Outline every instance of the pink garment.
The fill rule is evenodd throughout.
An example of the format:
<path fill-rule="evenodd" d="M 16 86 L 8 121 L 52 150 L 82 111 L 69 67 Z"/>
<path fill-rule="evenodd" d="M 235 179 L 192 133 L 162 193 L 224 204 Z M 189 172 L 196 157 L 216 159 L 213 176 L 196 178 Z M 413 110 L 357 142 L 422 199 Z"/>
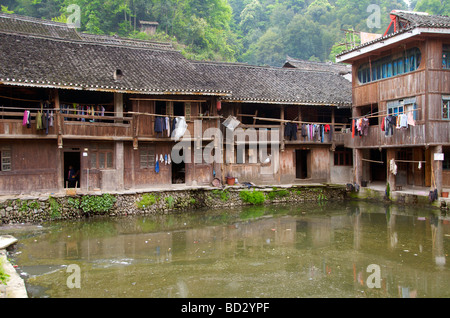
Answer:
<path fill-rule="evenodd" d="M 407 116 L 407 124 L 413 126 L 415 126 L 415 120 L 414 122 L 413 112 L 409 112 Z"/>

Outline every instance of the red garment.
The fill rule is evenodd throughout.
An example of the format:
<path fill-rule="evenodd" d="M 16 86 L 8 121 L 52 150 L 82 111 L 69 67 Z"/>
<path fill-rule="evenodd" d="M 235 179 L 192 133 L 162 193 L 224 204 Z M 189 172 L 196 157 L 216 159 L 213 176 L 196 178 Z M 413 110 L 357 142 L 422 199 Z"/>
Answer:
<path fill-rule="evenodd" d="M 352 138 L 354 138 L 355 134 L 355 121 L 353 118 L 352 123 Z"/>
<path fill-rule="evenodd" d="M 327 123 L 324 127 L 324 131 L 327 132 L 330 130 L 330 125 L 328 124 Z"/>
<path fill-rule="evenodd" d="M 383 117 L 381 121 L 381 130 L 384 131 L 385 131 L 385 118 Z"/>

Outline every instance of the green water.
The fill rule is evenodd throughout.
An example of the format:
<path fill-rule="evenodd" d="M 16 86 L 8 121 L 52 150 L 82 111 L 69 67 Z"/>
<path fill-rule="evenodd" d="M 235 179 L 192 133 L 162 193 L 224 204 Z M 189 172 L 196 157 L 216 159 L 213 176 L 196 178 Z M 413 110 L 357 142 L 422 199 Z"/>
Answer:
<path fill-rule="evenodd" d="M 0 233 L 11 232 L 20 240 L 11 255 L 25 281 L 30 297 L 107 297 L 191 298 L 238 297 L 248 298 L 343 297 L 450 297 L 448 255 L 450 248 L 450 219 L 439 211 L 389 206 L 377 204 L 347 202 L 341 203 L 282 205 L 215 210 L 190 211 L 175 215 L 115 218 L 94 218 L 78 221 L 54 222 L 37 227 L 0 227 Z"/>

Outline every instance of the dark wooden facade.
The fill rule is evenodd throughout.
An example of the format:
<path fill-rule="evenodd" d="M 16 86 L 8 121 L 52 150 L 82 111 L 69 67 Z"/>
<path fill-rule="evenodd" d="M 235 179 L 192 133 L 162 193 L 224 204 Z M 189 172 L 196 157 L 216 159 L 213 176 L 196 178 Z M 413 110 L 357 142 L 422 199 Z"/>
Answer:
<path fill-rule="evenodd" d="M 123 191 L 175 184 L 209 186 L 215 176 L 224 182 L 228 174 L 242 182 L 269 183 L 273 184 L 301 182 L 348 182 L 352 168 L 348 153 L 344 146 L 344 132 L 350 115 L 351 85 L 334 67 L 323 64 L 320 70 L 266 67 L 229 63 L 197 62 L 188 60 L 169 45 L 114 37 L 82 34 L 62 23 L 0 13 L 0 194 L 62 191 L 68 186 L 67 179 L 70 165 L 79 171 L 76 186 L 85 191 Z M 279 134 L 274 149 L 270 148 L 271 163 L 237 159 L 234 147 L 230 153 L 226 152 L 227 142 L 202 133 L 212 130 L 225 132 L 223 122 L 230 115 L 236 116 L 241 123 L 239 128 L 247 132 L 251 128 L 265 132 L 271 141 L 271 129 L 277 129 Z M 180 116 L 185 118 L 187 126 L 185 162 L 176 163 L 167 159 L 178 142 L 154 130 L 156 118 L 166 117 L 170 120 Z M 321 140 L 306 139 L 301 133 L 301 124 L 331 125 L 332 135 Z M 221 161 L 207 162 L 200 156 L 210 144 L 222 146 Z M 287 123 L 296 123 L 300 125 L 294 139 L 283 136 Z M 49 114 L 52 124 L 42 130 L 37 124 L 40 113 Z M 246 143 L 245 158 L 259 157 L 257 153 L 251 153 L 250 144 Z M 24 111 L 31 111 L 29 124 L 23 123 Z"/>
<path fill-rule="evenodd" d="M 352 116 L 356 120 L 364 117 L 369 119 L 370 125 L 367 135 L 353 138 L 350 132 L 345 138 L 345 145 L 354 149 L 355 159 L 355 170 L 354 181 L 358 183 L 364 180 L 388 181 L 393 189 L 397 185 L 422 186 L 434 186 L 433 174 L 438 190 L 450 186 L 449 179 L 450 170 L 443 169 L 443 162 L 434 160 L 434 153 L 443 153 L 449 157 L 448 148 L 450 144 L 450 123 L 443 115 L 443 101 L 450 92 L 450 69 L 443 66 L 444 48 L 450 44 L 450 34 L 447 26 L 449 21 L 446 17 L 420 16 L 412 13 L 392 12 L 397 20 L 408 26 L 404 29 L 344 53 L 337 57 L 339 61 L 353 64 L 353 84 L 352 93 L 353 97 Z M 387 61 L 387 66 L 392 61 L 405 57 L 410 50 L 417 50 L 421 53 L 415 70 L 380 79 L 376 77 L 376 67 L 370 66 L 380 61 Z M 393 136 L 387 136 L 381 128 L 382 122 L 389 112 L 391 103 L 398 103 L 404 107 L 403 112 L 414 112 L 415 126 L 409 125 L 407 129 L 394 129 Z M 360 70 L 369 65 L 372 81 L 361 80 Z M 397 176 L 392 174 L 389 164 L 391 159 L 397 160 L 398 170 Z M 414 108 L 406 109 L 406 103 L 414 104 Z M 380 180 L 380 166 L 385 169 Z M 443 20 L 436 29 L 436 20 Z"/>

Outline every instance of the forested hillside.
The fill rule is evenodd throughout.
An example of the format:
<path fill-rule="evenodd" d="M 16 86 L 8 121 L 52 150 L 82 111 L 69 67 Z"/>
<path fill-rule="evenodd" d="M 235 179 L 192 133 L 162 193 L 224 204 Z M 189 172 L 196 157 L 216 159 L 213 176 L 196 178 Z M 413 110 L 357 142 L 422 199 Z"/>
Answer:
<path fill-rule="evenodd" d="M 450 0 L 411 0 L 408 5 L 404 0 L 1 0 L 1 11 L 64 22 L 72 14 L 66 10 L 73 3 L 81 8 L 81 22 L 80 31 L 85 32 L 164 41 L 171 41 L 188 58 L 205 60 L 246 62 L 251 64 L 281 66 L 287 56 L 300 59 L 323 61 L 334 59 L 334 55 L 345 48 L 341 43 L 351 40 L 344 30 L 351 30 L 375 33 L 383 33 L 388 24 L 390 11 L 394 9 L 413 10 L 446 15 L 450 14 Z M 158 32 L 151 37 L 138 31 L 140 20 L 159 22 Z M 377 19 L 378 10 L 380 14 L 379 25 Z"/>

